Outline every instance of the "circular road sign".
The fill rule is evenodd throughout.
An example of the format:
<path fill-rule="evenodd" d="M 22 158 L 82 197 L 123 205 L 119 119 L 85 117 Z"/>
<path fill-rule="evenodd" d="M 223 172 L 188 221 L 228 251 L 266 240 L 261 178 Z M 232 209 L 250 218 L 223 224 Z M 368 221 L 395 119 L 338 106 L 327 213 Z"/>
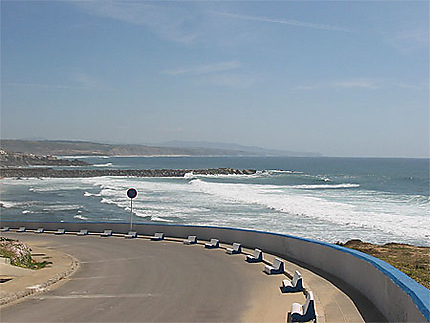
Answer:
<path fill-rule="evenodd" d="M 135 197 L 137 196 L 137 192 L 136 189 L 132 188 L 130 188 L 129 190 L 128 188 L 127 195 L 130 199 L 136 198 Z"/>

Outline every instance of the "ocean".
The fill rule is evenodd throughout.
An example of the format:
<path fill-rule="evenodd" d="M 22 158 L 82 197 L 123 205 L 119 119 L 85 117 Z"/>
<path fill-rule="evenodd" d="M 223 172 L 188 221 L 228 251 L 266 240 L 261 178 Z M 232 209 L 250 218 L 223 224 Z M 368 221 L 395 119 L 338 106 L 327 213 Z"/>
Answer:
<path fill-rule="evenodd" d="M 189 169 L 226 167 L 257 170 L 256 175 L 245 175 L 203 176 L 190 173 L 183 178 L 158 178 L 104 177 L 60 179 L 56 178 L 0 179 L 1 219 L 5 220 L 83 222 L 111 221 L 130 222 L 130 200 L 126 195 L 127 189 L 133 187 L 139 192 L 133 203 L 133 223 L 152 222 L 233 227 L 283 233 L 330 242 L 358 239 L 374 243 L 400 242 L 423 246 L 430 246 L 429 159 L 326 158 L 240 157 L 82 157 L 81 159 L 94 164 L 86 168 L 153 169 Z"/>

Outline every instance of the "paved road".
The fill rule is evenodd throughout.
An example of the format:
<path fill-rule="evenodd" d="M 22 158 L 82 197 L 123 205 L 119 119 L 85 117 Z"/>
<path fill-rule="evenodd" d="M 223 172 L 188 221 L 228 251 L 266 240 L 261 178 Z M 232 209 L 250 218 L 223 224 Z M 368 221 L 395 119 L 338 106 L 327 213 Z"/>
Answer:
<path fill-rule="evenodd" d="M 282 321 L 294 300 L 303 303 L 304 296 L 300 294 L 281 296 L 278 287 L 283 277 L 268 276 L 261 273 L 261 264 L 247 264 L 243 255 L 228 256 L 223 250 L 209 250 L 200 245 L 185 246 L 181 243 L 169 242 L 154 242 L 144 239 L 127 240 L 119 237 L 101 238 L 97 236 L 80 237 L 69 235 L 58 236 L 50 235 L 37 235 L 30 233 L 18 236 L 21 240 L 35 242 L 50 248 L 57 248 L 77 258 L 81 263 L 80 269 L 58 288 L 46 293 L 35 295 L 18 304 L 1 309 L 0 321 L 5 322 L 95 322 L 148 322 L 155 321 L 169 322 L 209 321 L 228 322 L 243 320 L 244 315 L 254 308 L 258 298 L 265 299 L 264 303 L 271 304 L 259 310 L 254 320 Z"/>

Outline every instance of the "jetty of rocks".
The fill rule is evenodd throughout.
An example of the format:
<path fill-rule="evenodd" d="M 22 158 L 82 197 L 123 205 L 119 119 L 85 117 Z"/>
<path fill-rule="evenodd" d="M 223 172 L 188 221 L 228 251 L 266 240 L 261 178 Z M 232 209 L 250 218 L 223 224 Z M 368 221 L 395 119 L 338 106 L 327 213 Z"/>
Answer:
<path fill-rule="evenodd" d="M 197 169 L 64 169 L 42 168 L 1 168 L 0 172 L 0 176 L 6 178 L 26 178 L 30 177 L 45 178 L 78 178 L 89 177 L 112 176 L 148 177 L 183 177 L 187 174 L 191 173 L 195 175 L 251 175 L 256 173 L 256 170 L 248 169 L 243 170 L 230 168 Z"/>

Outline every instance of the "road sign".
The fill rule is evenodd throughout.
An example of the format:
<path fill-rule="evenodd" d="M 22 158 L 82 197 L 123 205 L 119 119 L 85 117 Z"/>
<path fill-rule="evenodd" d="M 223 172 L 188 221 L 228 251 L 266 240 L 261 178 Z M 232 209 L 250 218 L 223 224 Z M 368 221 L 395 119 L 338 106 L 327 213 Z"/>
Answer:
<path fill-rule="evenodd" d="M 127 196 L 131 199 L 135 198 L 137 195 L 137 190 L 133 188 L 130 188 L 127 192 Z"/>
<path fill-rule="evenodd" d="M 130 221 L 130 231 L 132 231 L 132 220 L 133 210 L 132 199 L 136 197 L 137 195 L 137 190 L 133 188 L 129 188 L 127 192 L 127 195 L 130 199 L 131 204 Z"/>

